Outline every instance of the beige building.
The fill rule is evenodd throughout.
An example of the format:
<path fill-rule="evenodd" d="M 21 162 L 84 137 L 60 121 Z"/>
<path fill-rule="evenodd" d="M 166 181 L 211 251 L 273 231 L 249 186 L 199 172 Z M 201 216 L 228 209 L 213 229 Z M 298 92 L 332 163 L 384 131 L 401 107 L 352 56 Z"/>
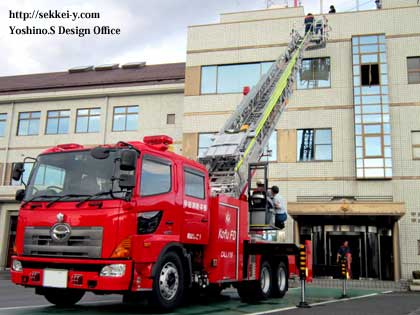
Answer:
<path fill-rule="evenodd" d="M 313 242 L 315 275 L 320 276 L 336 276 L 336 254 L 341 242 L 349 240 L 353 256 L 353 278 L 399 279 L 411 277 L 411 271 L 420 269 L 420 25 L 420 8 L 415 0 L 383 0 L 383 9 L 365 11 L 328 14 L 329 41 L 325 49 L 305 52 L 301 69 L 296 80 L 296 90 L 270 141 L 265 159 L 270 161 L 270 184 L 278 184 L 282 195 L 288 200 L 289 219 L 286 227 L 289 240 L 297 242 L 310 238 Z M 2 169 L 0 224 L 0 267 L 6 267 L 8 249 L 13 240 L 14 219 L 18 208 L 12 201 L 15 188 L 10 180 L 11 164 L 29 156 L 35 156 L 45 148 L 58 143 L 75 142 L 86 144 L 107 143 L 142 137 L 147 134 L 168 134 L 175 138 L 175 149 L 194 160 L 207 149 L 212 134 L 219 130 L 241 99 L 243 86 L 252 86 L 282 52 L 288 42 L 291 29 L 303 24 L 304 8 L 298 7 L 221 14 L 220 23 L 189 27 L 186 64 L 149 66 L 135 70 L 121 69 L 75 73 L 62 73 L 63 80 L 51 86 L 33 83 L 56 81 L 53 74 L 36 75 L 37 80 L 31 80 L 31 76 L 0 78 L 0 133 L 4 123 L 4 134 L 0 140 Z M 50 130 L 60 130 L 59 122 L 48 126 L 48 120 L 60 121 L 62 115 L 68 120 L 68 133 L 49 134 Z M 38 134 L 24 136 L 19 133 L 31 133 L 33 119 L 38 119 Z M 80 76 L 73 85 L 59 86 L 75 75 Z M 153 67 L 160 67 L 160 77 L 153 76 Z M 136 130 L 128 131 L 133 121 L 137 122 Z M 99 108 L 100 118 L 97 110 L 85 111 L 89 108 Z M 11 86 L 2 90 L 3 82 Z M 34 116 L 25 112 L 40 112 Z M 94 132 L 88 132 L 92 122 Z M 138 71 L 132 75 L 126 71 Z"/>
<path fill-rule="evenodd" d="M 13 200 L 18 183 L 14 183 L 11 178 L 12 166 L 14 162 L 21 162 L 27 157 L 35 157 L 46 148 L 65 143 L 77 143 L 85 145 L 93 145 L 131 140 L 141 140 L 145 135 L 167 134 L 174 138 L 174 150 L 180 152 L 182 134 L 183 100 L 185 63 L 145 66 L 140 63 L 124 65 L 118 68 L 111 65 L 100 66 L 95 69 L 88 67 L 75 68 L 68 72 L 50 73 L 0 78 L 0 173 L 2 186 L 0 188 L 0 269 L 9 266 L 9 257 L 13 247 L 18 209 L 18 204 Z M 25 169 L 30 170 L 32 160 L 26 160 Z M 28 172 L 23 176 L 27 178 Z"/>
<path fill-rule="evenodd" d="M 411 270 L 420 269 L 420 21 L 420 8 L 415 1 L 389 1 L 383 1 L 383 8 L 379 10 L 326 14 L 330 30 L 327 48 L 305 52 L 301 70 L 296 81 L 296 90 L 270 141 L 271 152 L 269 171 L 270 183 L 279 185 L 281 194 L 288 199 L 289 218 L 287 228 L 289 240 L 297 241 L 308 239 L 313 241 L 315 276 L 335 276 L 338 271 L 336 263 L 338 249 L 343 241 L 348 240 L 353 255 L 352 270 L 354 278 L 398 279 L 411 277 Z M 241 89 L 246 85 L 252 86 L 287 45 L 292 27 L 303 25 L 304 7 L 221 14 L 220 23 L 190 26 L 188 33 L 183 130 L 183 153 L 193 159 L 209 145 L 212 133 L 217 132 L 242 98 Z"/>

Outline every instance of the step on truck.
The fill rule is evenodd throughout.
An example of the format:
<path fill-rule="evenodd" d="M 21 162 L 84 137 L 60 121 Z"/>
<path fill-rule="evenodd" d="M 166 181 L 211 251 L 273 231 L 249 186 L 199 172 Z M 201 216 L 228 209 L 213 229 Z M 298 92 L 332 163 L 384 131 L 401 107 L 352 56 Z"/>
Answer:
<path fill-rule="evenodd" d="M 292 270 L 311 270 L 311 265 L 299 260 L 299 266 L 294 265 L 300 248 L 295 244 L 286 242 L 285 231 L 274 226 L 274 212 L 251 194 L 254 175 L 263 172 L 267 189 L 267 163 L 259 163 L 267 142 L 288 102 L 304 50 L 325 47 L 326 36 L 315 38 L 311 31 L 302 36 L 293 29 L 289 45 L 268 71 L 252 89 L 244 89 L 244 98 L 217 135 L 208 150 L 198 163 L 167 150 L 173 140 L 166 136 L 148 136 L 143 140 L 91 147 L 75 144 L 61 144 L 46 150 L 37 157 L 25 188 L 16 192 L 16 200 L 21 201 L 11 272 L 12 281 L 17 284 L 33 288 L 50 302 L 58 306 L 68 306 L 77 303 L 87 291 L 99 294 L 112 294 L 119 293 L 128 298 L 146 296 L 152 305 L 164 311 L 178 306 L 191 292 L 217 293 L 229 286 L 235 287 L 244 301 L 284 296 L 288 288 L 288 278 Z M 12 173 L 13 180 L 21 180 L 25 163 L 16 163 Z"/>

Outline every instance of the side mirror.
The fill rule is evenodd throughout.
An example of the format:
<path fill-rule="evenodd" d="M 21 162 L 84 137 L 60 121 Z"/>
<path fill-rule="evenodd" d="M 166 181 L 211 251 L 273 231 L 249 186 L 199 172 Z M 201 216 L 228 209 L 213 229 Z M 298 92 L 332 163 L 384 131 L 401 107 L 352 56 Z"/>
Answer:
<path fill-rule="evenodd" d="M 131 171 L 135 170 L 137 161 L 137 153 L 133 150 L 128 149 L 124 149 L 121 153 L 120 164 L 120 169 L 124 171 Z"/>
<path fill-rule="evenodd" d="M 121 189 L 127 189 L 129 190 L 134 188 L 135 186 L 135 176 L 131 174 L 121 174 L 119 180 L 119 185 Z"/>
<path fill-rule="evenodd" d="M 101 147 L 100 146 L 92 149 L 90 153 L 93 158 L 98 159 L 104 159 L 108 158 L 110 154 L 110 150 L 109 148 Z"/>
<path fill-rule="evenodd" d="M 21 178 L 24 171 L 24 163 L 20 162 L 19 163 L 15 163 L 14 166 L 12 173 L 12 179 L 16 181 L 19 181 Z"/>
<path fill-rule="evenodd" d="M 24 199 L 25 194 L 25 190 L 24 189 L 20 189 L 16 191 L 15 196 L 15 200 L 20 202 L 21 201 Z"/>

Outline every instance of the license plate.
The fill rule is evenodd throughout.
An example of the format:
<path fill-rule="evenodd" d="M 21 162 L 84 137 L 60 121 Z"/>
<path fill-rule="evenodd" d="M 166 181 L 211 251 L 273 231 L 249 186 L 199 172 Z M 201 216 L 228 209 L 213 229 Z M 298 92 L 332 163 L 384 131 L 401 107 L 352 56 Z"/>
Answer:
<path fill-rule="evenodd" d="M 52 269 L 44 269 L 43 280 L 43 286 L 46 287 L 63 288 L 67 288 L 68 270 Z"/>

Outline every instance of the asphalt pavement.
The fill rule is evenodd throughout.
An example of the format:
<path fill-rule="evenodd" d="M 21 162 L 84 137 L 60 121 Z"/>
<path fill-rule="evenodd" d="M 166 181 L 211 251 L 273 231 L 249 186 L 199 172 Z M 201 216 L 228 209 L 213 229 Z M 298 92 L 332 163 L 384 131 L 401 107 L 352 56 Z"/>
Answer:
<path fill-rule="evenodd" d="M 366 314 L 397 315 L 401 314 L 420 315 L 420 294 L 408 293 L 385 293 L 377 290 L 349 289 L 348 294 L 350 299 L 340 299 L 341 290 L 325 288 L 307 288 L 307 301 L 313 306 L 308 309 L 299 309 L 295 307 L 300 301 L 300 288 L 292 288 L 283 299 L 273 299 L 254 304 L 242 303 L 234 290 L 230 289 L 223 291 L 220 297 L 212 300 L 204 299 L 189 301 L 184 305 L 170 314 L 175 315 L 183 314 L 190 315 L 220 314 L 229 315 L 291 314 L 295 315 L 306 314 L 337 314 L 341 315 Z M 120 295 L 97 296 L 91 293 L 86 294 L 80 303 L 70 308 L 60 309 L 51 305 L 41 296 L 36 296 L 33 289 L 20 287 L 11 283 L 7 274 L 0 272 L 0 315 L 19 315 L 58 314 L 63 315 L 88 314 L 97 315 L 117 313 L 123 315 L 140 314 L 144 315 L 153 313 L 148 307 L 142 304 L 122 304 L 122 300 Z"/>

